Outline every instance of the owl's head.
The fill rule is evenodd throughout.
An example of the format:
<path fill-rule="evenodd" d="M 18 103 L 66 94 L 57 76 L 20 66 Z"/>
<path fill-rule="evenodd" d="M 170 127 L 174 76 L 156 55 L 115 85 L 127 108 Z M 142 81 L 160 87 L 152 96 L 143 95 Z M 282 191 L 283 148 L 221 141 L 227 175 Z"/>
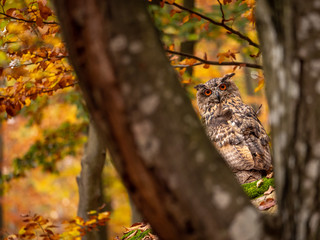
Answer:
<path fill-rule="evenodd" d="M 205 111 L 206 108 L 225 102 L 227 99 L 232 98 L 239 97 L 240 99 L 240 93 L 237 87 L 233 81 L 232 82 L 231 77 L 235 75 L 234 73 L 230 73 L 220 78 L 214 78 L 203 84 L 196 85 L 194 88 L 197 89 L 197 100 L 199 108 L 201 112 Z"/>

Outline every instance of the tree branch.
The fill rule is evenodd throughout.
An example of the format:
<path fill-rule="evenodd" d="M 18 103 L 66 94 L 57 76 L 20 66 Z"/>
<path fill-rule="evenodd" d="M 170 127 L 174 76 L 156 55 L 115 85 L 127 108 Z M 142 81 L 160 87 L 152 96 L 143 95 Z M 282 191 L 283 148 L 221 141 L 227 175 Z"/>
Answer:
<path fill-rule="evenodd" d="M 236 35 L 240 38 L 248 42 L 249 44 L 250 45 L 260 49 L 260 45 L 256 43 L 251 39 L 247 36 L 229 26 L 224 23 L 225 21 L 219 22 L 202 14 L 195 11 L 187 8 L 183 6 L 176 3 L 174 3 L 172 4 L 166 1 L 164 2 L 167 4 L 172 5 L 180 9 L 188 12 L 198 16 L 206 20 L 215 25 L 220 26 L 224 28 L 231 33 Z"/>
<path fill-rule="evenodd" d="M 6 17 L 7 18 L 13 19 L 19 21 L 30 23 L 36 23 L 36 21 L 32 20 L 28 20 L 20 18 L 14 17 L 2 12 L 0 12 L 0 15 L 2 15 Z M 53 24 L 58 25 L 58 23 L 54 21 L 49 22 L 47 21 L 43 21 L 44 24 Z"/>
<path fill-rule="evenodd" d="M 70 87 L 72 87 L 78 84 L 78 81 L 76 81 L 74 82 L 69 84 L 65 86 L 61 87 L 57 89 L 49 88 L 40 88 L 36 89 L 41 91 L 30 94 L 26 94 L 25 96 L 27 97 L 31 97 L 35 95 L 37 95 L 45 93 L 55 92 L 55 91 L 64 89 Z M 12 95 L 1 95 L 0 93 L 0 98 L 3 98 L 1 99 L 0 100 L 2 100 L 6 98 L 11 98 L 14 96 Z"/>
<path fill-rule="evenodd" d="M 222 21 L 220 22 L 224 23 L 225 21 L 225 17 L 222 5 L 220 1 L 221 0 L 217 0 L 219 4 L 221 13 L 222 15 Z"/>
<path fill-rule="evenodd" d="M 166 52 L 173 54 L 190 58 L 195 59 L 201 62 L 202 63 L 198 63 L 191 65 L 173 65 L 173 67 L 190 67 L 203 64 L 215 65 L 224 66 L 238 66 L 254 68 L 258 69 L 262 69 L 262 67 L 261 65 L 243 62 L 223 62 L 219 63 L 218 61 L 212 61 L 206 60 L 196 56 L 189 54 L 181 52 L 179 52 L 171 50 L 166 50 Z"/>

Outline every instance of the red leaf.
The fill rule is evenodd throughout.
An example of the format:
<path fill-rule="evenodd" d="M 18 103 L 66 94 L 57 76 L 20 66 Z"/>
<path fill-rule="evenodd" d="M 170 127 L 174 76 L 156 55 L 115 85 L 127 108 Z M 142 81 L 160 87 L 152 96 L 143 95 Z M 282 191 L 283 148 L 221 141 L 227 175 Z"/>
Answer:
<path fill-rule="evenodd" d="M 50 8 L 44 5 L 43 4 L 42 2 L 38 1 L 39 11 L 40 11 L 40 15 L 43 19 L 47 20 L 48 17 L 52 15 L 52 12 Z"/>
<path fill-rule="evenodd" d="M 271 198 L 267 198 L 266 200 L 262 201 L 259 205 L 258 209 L 261 210 L 266 210 L 276 205 L 276 203 L 275 199 Z"/>
<path fill-rule="evenodd" d="M 13 12 L 17 9 L 15 8 L 9 8 L 6 12 L 6 14 L 12 16 Z"/>
<path fill-rule="evenodd" d="M 193 13 L 191 14 L 191 18 L 195 18 L 200 21 L 201 19 L 202 18 L 198 15 Z"/>

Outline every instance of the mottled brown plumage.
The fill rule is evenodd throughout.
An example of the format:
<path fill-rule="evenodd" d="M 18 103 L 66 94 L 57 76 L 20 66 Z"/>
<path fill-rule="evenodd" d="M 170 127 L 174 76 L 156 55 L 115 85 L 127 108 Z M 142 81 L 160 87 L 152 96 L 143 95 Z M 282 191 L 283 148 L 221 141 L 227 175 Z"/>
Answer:
<path fill-rule="evenodd" d="M 200 84 L 194 87 L 197 89 L 197 100 L 200 113 L 204 120 L 207 133 L 209 137 L 226 161 L 234 173 L 241 184 L 254 181 L 260 179 L 272 166 L 269 145 L 270 140 L 266 132 L 258 118 L 256 113 L 251 106 L 244 104 L 241 98 L 240 93 L 236 85 L 229 79 L 235 74 L 231 73 L 221 78 L 215 78 L 210 80 L 204 84 Z"/>

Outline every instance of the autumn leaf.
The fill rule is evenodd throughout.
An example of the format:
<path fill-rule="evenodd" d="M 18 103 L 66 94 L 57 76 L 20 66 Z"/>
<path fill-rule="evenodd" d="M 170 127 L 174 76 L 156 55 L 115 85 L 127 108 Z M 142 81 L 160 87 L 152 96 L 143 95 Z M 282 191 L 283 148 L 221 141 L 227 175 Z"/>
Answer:
<path fill-rule="evenodd" d="M 258 209 L 261 210 L 266 210 L 276 205 L 276 202 L 274 198 L 266 198 L 268 199 L 264 200 L 259 204 Z"/>
<path fill-rule="evenodd" d="M 207 32 L 209 29 L 209 24 L 211 23 L 207 22 L 202 24 L 201 23 L 200 28 L 201 30 L 205 29 Z"/>
<path fill-rule="evenodd" d="M 189 21 L 190 16 L 188 15 L 187 15 L 183 18 L 182 23 L 183 24 Z"/>
<path fill-rule="evenodd" d="M 241 3 L 241 4 L 246 3 L 248 7 L 253 8 L 255 6 L 255 2 L 257 1 L 253 0 L 243 0 Z"/>
<path fill-rule="evenodd" d="M 197 60 L 192 58 L 189 58 L 185 59 L 185 64 L 190 66 L 194 65 L 197 61 Z"/>
<path fill-rule="evenodd" d="M 43 19 L 47 20 L 48 17 L 52 15 L 52 12 L 50 8 L 46 6 L 40 1 L 38 1 L 39 11 L 40 11 L 40 15 Z"/>
<path fill-rule="evenodd" d="M 181 76 L 185 73 L 186 69 L 187 68 L 182 68 L 178 71 L 180 76 Z"/>
<path fill-rule="evenodd" d="M 254 92 L 258 92 L 259 91 L 263 88 L 265 83 L 264 79 L 265 78 L 259 75 L 258 77 L 259 81 L 258 79 L 258 85 L 254 90 Z"/>
<path fill-rule="evenodd" d="M 248 19 L 250 23 L 255 24 L 255 18 L 253 8 L 250 8 L 250 9 L 246 11 L 246 12 L 241 15 L 243 17 Z"/>
<path fill-rule="evenodd" d="M 223 4 L 225 5 L 229 3 L 232 3 L 232 0 L 223 0 Z"/>
<path fill-rule="evenodd" d="M 268 189 L 264 194 L 264 195 L 268 195 L 272 193 L 275 189 L 271 186 L 270 185 Z"/>
<path fill-rule="evenodd" d="M 201 17 L 197 14 L 192 13 L 191 15 L 191 19 L 194 18 L 195 18 L 200 21 L 201 19 Z"/>
<path fill-rule="evenodd" d="M 189 79 L 188 79 L 181 81 L 182 84 L 186 84 L 187 85 L 191 84 L 192 81 L 190 77 Z"/>
<path fill-rule="evenodd" d="M 17 8 L 10 8 L 6 10 L 6 14 L 12 16 L 13 16 L 13 14 L 16 9 Z"/>
<path fill-rule="evenodd" d="M 209 64 L 205 63 L 203 66 L 203 68 L 207 69 L 211 66 Z M 205 52 L 204 56 L 204 60 L 207 61 L 207 53 Z"/>
<path fill-rule="evenodd" d="M 172 17 L 177 13 L 181 13 L 182 11 L 181 10 L 173 9 L 170 11 L 170 16 Z"/>
<path fill-rule="evenodd" d="M 219 63 L 221 63 L 226 59 L 224 58 L 229 58 L 233 61 L 234 60 L 236 60 L 236 54 L 240 53 L 238 51 L 234 51 L 228 50 L 227 52 L 219 53 L 217 55 Z"/>

